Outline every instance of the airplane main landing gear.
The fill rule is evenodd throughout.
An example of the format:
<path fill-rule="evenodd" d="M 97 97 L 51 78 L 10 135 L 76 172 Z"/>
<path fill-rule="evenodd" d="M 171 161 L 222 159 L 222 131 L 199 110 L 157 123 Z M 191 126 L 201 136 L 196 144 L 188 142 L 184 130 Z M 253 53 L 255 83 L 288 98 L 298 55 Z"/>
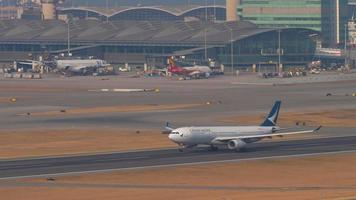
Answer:
<path fill-rule="evenodd" d="M 218 151 L 218 147 L 217 147 L 213 145 L 210 146 L 210 151 Z"/>

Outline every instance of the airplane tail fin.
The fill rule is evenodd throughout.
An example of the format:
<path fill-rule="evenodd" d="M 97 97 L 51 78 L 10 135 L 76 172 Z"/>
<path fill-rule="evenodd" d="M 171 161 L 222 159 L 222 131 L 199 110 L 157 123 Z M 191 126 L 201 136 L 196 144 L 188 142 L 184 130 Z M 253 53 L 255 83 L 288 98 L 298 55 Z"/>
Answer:
<path fill-rule="evenodd" d="M 261 126 L 276 126 L 277 124 L 277 123 L 279 112 L 281 105 L 282 102 L 280 101 L 276 101 L 270 112 L 263 123 L 262 122 Z"/>
<path fill-rule="evenodd" d="M 170 58 L 169 59 L 169 66 L 170 68 L 174 68 L 175 67 L 175 63 L 172 57 Z"/>

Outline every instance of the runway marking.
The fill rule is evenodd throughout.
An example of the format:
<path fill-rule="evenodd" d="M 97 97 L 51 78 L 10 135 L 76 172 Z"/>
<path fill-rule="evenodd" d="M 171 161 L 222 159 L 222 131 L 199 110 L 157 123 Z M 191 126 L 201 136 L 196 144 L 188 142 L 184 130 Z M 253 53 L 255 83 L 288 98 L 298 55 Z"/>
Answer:
<path fill-rule="evenodd" d="M 35 175 L 17 176 L 0 178 L 0 180 L 10 180 L 28 178 L 34 178 L 58 176 L 77 175 L 84 174 L 99 173 L 110 172 L 130 170 L 151 169 L 158 168 L 171 167 L 184 166 L 193 165 L 212 164 L 232 162 L 250 161 L 259 160 L 275 159 L 290 158 L 306 157 L 313 156 L 322 155 L 339 154 L 352 153 L 356 153 L 356 150 L 349 150 L 345 151 L 337 151 L 317 153 L 299 154 L 294 155 L 276 156 L 272 156 L 255 158 L 235 159 L 221 160 L 215 161 L 193 162 L 185 163 L 171 164 L 155 165 L 136 167 L 131 167 L 115 169 L 92 170 L 75 172 L 67 172 L 59 173 L 45 174 Z"/>
<path fill-rule="evenodd" d="M 231 84 L 236 85 L 247 85 L 262 86 L 273 86 L 276 84 L 272 83 L 264 83 L 250 82 L 252 83 L 246 82 L 231 82 Z"/>
<path fill-rule="evenodd" d="M 174 147 L 170 148 L 163 148 L 165 149 L 160 148 L 148 149 L 128 150 L 121 151 L 105 152 L 99 152 L 95 154 L 88 153 L 78 154 L 72 154 L 64 155 L 52 156 L 34 157 L 15 158 L 11 159 L 0 159 L 0 162 L 4 162 L 21 161 L 40 160 L 44 159 L 48 159 L 67 158 L 72 158 L 86 156 L 98 156 L 103 155 L 118 154 L 133 153 L 148 152 L 152 152 L 162 150 L 171 150 L 178 149 Z"/>
<path fill-rule="evenodd" d="M 192 185 L 159 185 L 151 184 L 153 185 L 143 184 L 114 184 L 78 183 L 72 183 L 64 182 L 60 183 L 52 182 L 48 183 L 48 182 L 43 183 L 31 182 L 19 183 L 21 182 L 7 182 L 0 185 L 3 187 L 13 188 L 14 187 L 39 187 L 62 188 L 106 188 L 113 189 L 117 188 L 138 189 L 168 189 L 191 190 L 227 190 L 252 191 L 250 190 L 257 191 L 303 191 L 326 190 L 355 190 L 356 186 L 304 186 L 306 187 L 292 186 L 287 187 L 279 186 L 272 187 L 266 186 L 257 186 L 253 187 L 245 186 L 220 186 L 218 185 L 214 186 Z"/>
<path fill-rule="evenodd" d="M 143 92 L 158 92 L 161 90 L 157 89 L 123 89 L 115 88 L 113 89 L 100 89 L 88 90 L 88 92 L 120 92 L 124 93 Z"/>

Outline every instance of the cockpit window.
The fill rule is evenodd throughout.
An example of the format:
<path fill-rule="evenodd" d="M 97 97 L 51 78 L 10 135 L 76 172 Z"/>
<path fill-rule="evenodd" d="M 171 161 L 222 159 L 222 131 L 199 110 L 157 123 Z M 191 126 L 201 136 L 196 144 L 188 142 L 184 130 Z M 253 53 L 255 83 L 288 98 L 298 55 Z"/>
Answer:
<path fill-rule="evenodd" d="M 180 133 L 178 132 L 173 132 L 170 134 L 174 134 L 178 135 Z"/>

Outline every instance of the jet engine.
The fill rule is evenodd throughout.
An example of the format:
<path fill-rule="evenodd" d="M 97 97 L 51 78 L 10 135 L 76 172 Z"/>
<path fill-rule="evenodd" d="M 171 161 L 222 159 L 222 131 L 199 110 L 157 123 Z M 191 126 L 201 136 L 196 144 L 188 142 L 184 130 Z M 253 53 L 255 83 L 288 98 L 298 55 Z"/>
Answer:
<path fill-rule="evenodd" d="M 228 149 L 233 150 L 238 150 L 244 147 L 246 144 L 244 141 L 240 140 L 230 140 L 227 144 Z"/>

